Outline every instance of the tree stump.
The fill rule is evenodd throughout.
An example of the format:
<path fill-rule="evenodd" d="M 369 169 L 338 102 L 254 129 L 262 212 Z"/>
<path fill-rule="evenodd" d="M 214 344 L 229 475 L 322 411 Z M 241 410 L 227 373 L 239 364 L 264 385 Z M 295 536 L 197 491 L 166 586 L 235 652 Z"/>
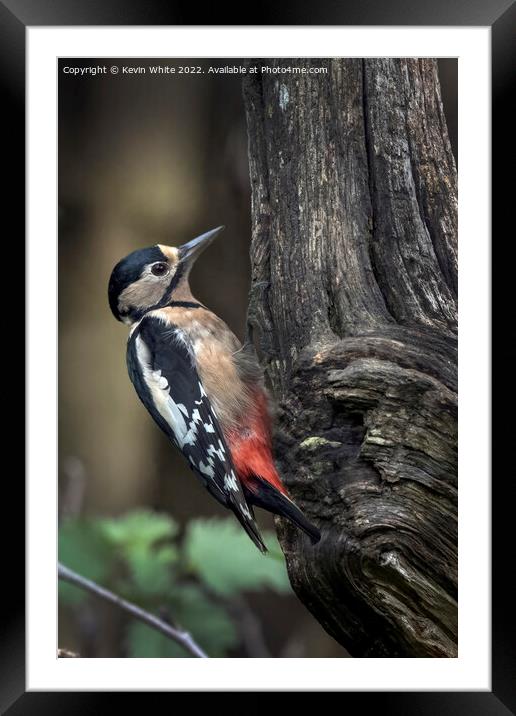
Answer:
<path fill-rule="evenodd" d="M 302 533 L 278 517 L 276 524 L 293 589 L 327 631 L 355 657 L 453 657 L 457 655 L 457 205 L 456 168 L 447 133 L 435 60 L 425 59 L 252 60 L 248 67 L 328 67 L 328 74 L 247 74 L 244 79 L 252 195 L 252 277 L 247 325 L 277 402 L 276 458 L 284 481 L 293 497 L 324 534 L 315 548 Z"/>

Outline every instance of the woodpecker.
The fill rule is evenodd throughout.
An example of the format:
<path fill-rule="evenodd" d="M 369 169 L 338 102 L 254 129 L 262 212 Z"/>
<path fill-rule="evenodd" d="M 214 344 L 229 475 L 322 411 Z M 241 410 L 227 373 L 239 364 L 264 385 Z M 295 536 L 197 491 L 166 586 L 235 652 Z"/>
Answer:
<path fill-rule="evenodd" d="M 257 506 L 288 519 L 307 534 L 314 545 L 320 538 L 320 532 L 305 516 L 289 496 L 281 481 L 273 461 L 269 407 L 262 371 L 254 355 L 244 347 L 225 323 L 192 295 L 189 283 L 190 272 L 197 258 L 212 242 L 224 227 L 218 227 L 177 248 L 159 244 L 132 252 L 116 265 L 110 277 L 108 293 L 110 307 L 114 317 L 130 326 L 127 348 L 127 366 L 130 378 L 139 397 L 155 421 L 175 446 L 181 450 L 191 468 L 214 498 L 233 512 L 251 539 L 262 552 L 267 551 L 256 523 L 253 507 Z"/>

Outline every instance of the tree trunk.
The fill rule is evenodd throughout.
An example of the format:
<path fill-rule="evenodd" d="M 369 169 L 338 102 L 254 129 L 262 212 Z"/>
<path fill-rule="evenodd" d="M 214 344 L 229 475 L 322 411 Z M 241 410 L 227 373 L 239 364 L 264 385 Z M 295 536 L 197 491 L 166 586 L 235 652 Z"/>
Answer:
<path fill-rule="evenodd" d="M 328 74 L 247 74 L 244 81 L 252 191 L 252 284 L 248 317 L 249 331 L 278 403 L 276 451 L 280 471 L 292 496 L 324 534 L 315 548 L 304 535 L 280 518 L 276 522 L 293 589 L 320 622 L 353 656 L 457 656 L 457 392 L 456 377 L 457 231 L 456 170 L 446 127 L 435 60 L 367 59 L 252 61 L 249 66 L 328 66 Z"/>

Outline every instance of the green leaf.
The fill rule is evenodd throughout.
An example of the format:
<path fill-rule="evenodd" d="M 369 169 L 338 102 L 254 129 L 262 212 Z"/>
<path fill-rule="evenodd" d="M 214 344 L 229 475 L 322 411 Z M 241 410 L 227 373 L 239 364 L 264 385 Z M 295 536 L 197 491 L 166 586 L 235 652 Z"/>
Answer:
<path fill-rule="evenodd" d="M 166 596 L 173 586 L 172 575 L 170 565 L 177 561 L 178 555 L 176 547 L 170 543 L 158 544 L 164 540 L 169 540 L 177 534 L 178 527 L 174 520 L 168 515 L 145 510 L 137 510 L 118 518 L 99 520 L 99 527 L 107 540 L 116 548 L 117 552 L 127 563 L 131 577 L 131 582 L 125 586 L 135 598 L 141 598 L 145 600 L 150 597 L 162 594 Z"/>
<path fill-rule="evenodd" d="M 171 567 L 178 559 L 178 551 L 174 545 L 164 545 L 155 549 L 134 550 L 126 557 L 129 567 L 134 588 L 145 596 L 152 596 L 162 594 L 167 596 L 173 588 L 173 579 Z"/>
<path fill-rule="evenodd" d="M 265 556 L 259 552 L 239 525 L 232 520 L 210 519 L 212 520 L 195 520 L 188 525 L 184 546 L 187 566 L 217 594 L 226 596 L 244 590 L 259 590 L 268 587 L 280 593 L 286 593 L 291 591 L 284 560 L 277 559 L 280 551 L 275 536 L 270 532 L 262 534 L 271 553 Z"/>
<path fill-rule="evenodd" d="M 175 521 L 168 515 L 147 510 L 140 510 L 130 512 L 120 518 L 98 520 L 99 527 L 106 539 L 114 545 L 124 550 L 126 554 L 141 551 L 161 540 L 174 538 L 178 531 L 178 527 Z"/>
<path fill-rule="evenodd" d="M 100 533 L 95 524 L 82 520 L 66 521 L 59 529 L 58 542 L 59 561 L 71 569 L 85 577 L 101 583 L 105 581 L 111 569 L 113 558 L 113 554 L 109 545 Z M 59 596 L 64 604 L 75 605 L 80 603 L 88 597 L 86 592 L 66 582 L 59 581 Z"/>
<path fill-rule="evenodd" d="M 181 628 L 189 632 L 198 644 L 212 657 L 223 657 L 231 647 L 238 645 L 238 635 L 235 627 L 224 607 L 211 600 L 195 586 L 177 586 L 170 599 L 170 611 L 175 623 Z M 178 644 L 156 631 L 139 622 L 132 622 L 128 628 L 127 636 L 130 656 L 143 658 L 158 657 L 188 657 L 192 656 Z"/>
<path fill-rule="evenodd" d="M 178 555 L 176 547 L 170 544 L 158 544 L 163 540 L 169 540 L 177 534 L 178 530 L 177 524 L 170 516 L 146 510 L 131 511 L 120 518 L 101 518 L 66 522 L 59 531 L 59 555 L 62 562 L 79 573 L 95 581 L 103 583 L 111 571 L 116 558 L 125 560 L 129 569 L 132 580 L 129 586 L 132 594 L 144 597 L 163 594 L 167 595 L 173 585 L 170 565 L 177 561 Z M 86 598 L 86 593 L 76 587 L 60 582 L 59 590 L 63 603 L 78 604 Z M 121 588 L 119 582 L 114 589 Z"/>

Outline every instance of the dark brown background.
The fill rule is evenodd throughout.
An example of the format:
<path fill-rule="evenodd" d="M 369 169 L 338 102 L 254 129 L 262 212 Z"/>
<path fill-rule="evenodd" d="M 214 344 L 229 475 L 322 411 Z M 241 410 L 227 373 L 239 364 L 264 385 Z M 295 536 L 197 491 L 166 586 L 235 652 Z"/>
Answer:
<path fill-rule="evenodd" d="M 249 284 L 250 199 L 245 119 L 241 95 L 241 78 L 237 75 L 105 75 L 76 77 L 59 72 L 59 404 L 60 510 L 73 509 L 73 502 L 79 502 L 84 513 L 118 514 L 142 504 L 170 512 L 181 522 L 198 515 L 222 514 L 221 508 L 204 492 L 140 404 L 130 384 L 125 367 L 126 327 L 114 321 L 107 303 L 107 284 L 112 267 L 120 258 L 136 248 L 157 243 L 176 245 L 222 223 L 228 228 L 202 258 L 192 276 L 193 292 L 243 337 Z M 280 598 L 270 594 L 253 600 L 274 656 L 343 656 L 347 655 L 322 629 L 295 597 Z M 457 147 L 457 61 L 452 59 L 439 61 L 443 97 L 454 153 Z M 60 60 L 60 66 L 143 65 L 145 60 L 110 60 Z M 240 59 L 152 61 L 151 64 L 240 65 Z M 269 515 L 259 513 L 260 525 L 271 525 Z M 73 484 L 83 485 L 85 491 L 71 489 Z M 69 629 L 62 618 L 60 628 Z"/>

